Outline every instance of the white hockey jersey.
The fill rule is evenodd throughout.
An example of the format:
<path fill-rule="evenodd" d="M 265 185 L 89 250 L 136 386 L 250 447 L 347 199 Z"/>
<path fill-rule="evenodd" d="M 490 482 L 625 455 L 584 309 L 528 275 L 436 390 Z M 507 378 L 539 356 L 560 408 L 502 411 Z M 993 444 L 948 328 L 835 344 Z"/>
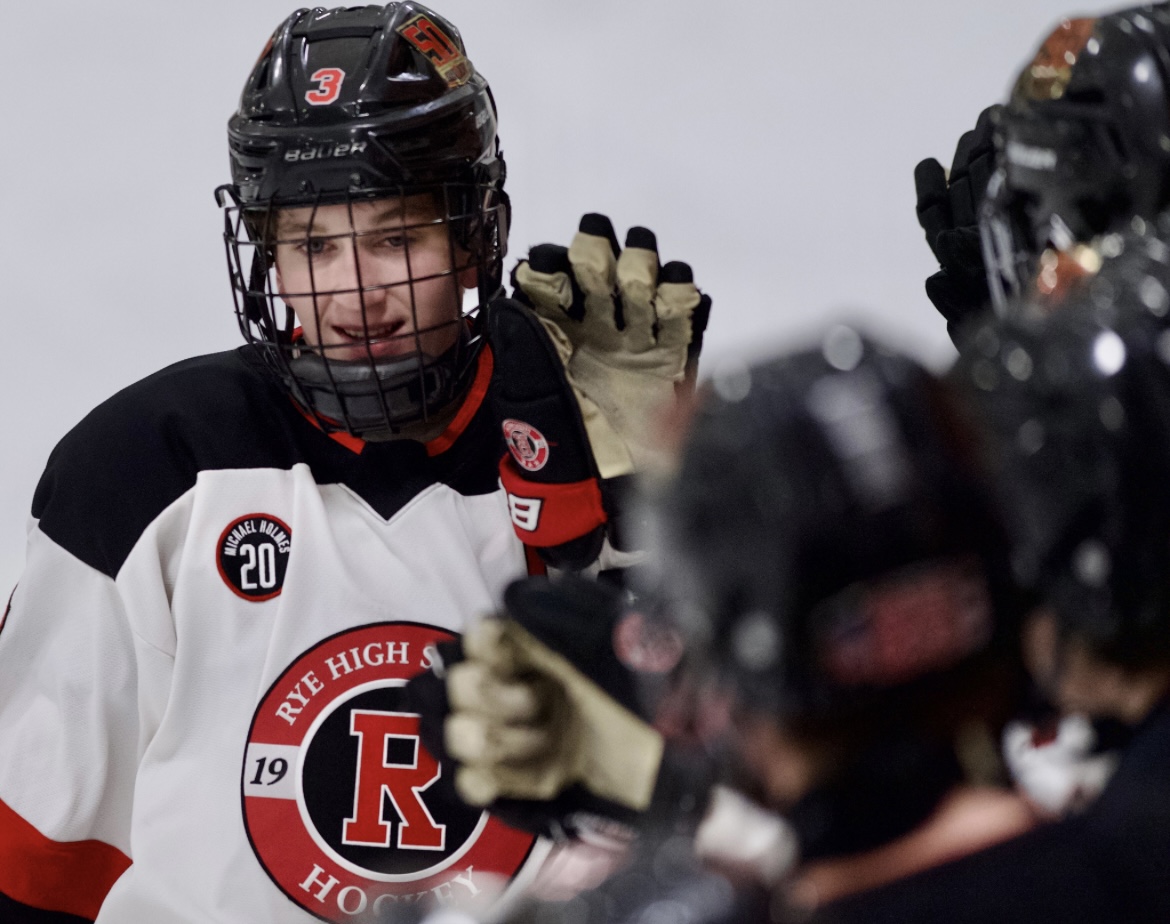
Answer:
<path fill-rule="evenodd" d="M 141 381 L 96 409 L 55 450 L 35 496 L 26 567 L 0 628 L 0 920 L 135 922 L 270 922 L 375 920 L 390 902 L 473 897 L 493 877 L 511 878 L 538 861 L 532 838 L 458 802 L 449 773 L 418 743 L 417 718 L 401 704 L 404 681 L 430 664 L 436 645 L 495 607 L 504 586 L 527 570 L 496 475 L 503 444 L 481 405 L 490 374 L 491 354 L 484 352 L 469 400 L 446 433 L 433 443 L 361 443 L 317 430 L 242 350 L 185 361 Z"/>

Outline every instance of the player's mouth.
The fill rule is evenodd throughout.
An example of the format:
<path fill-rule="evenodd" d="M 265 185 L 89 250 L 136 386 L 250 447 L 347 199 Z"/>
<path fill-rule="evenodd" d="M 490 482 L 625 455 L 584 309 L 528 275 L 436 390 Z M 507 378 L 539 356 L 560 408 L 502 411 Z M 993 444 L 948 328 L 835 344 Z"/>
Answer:
<path fill-rule="evenodd" d="M 413 352 L 416 348 L 415 339 L 405 328 L 407 323 L 403 320 L 398 320 L 387 324 L 351 327 L 334 325 L 332 329 L 335 336 L 332 352 L 335 358 L 348 360 L 365 359 L 372 355 L 376 359 L 387 358 Z"/>

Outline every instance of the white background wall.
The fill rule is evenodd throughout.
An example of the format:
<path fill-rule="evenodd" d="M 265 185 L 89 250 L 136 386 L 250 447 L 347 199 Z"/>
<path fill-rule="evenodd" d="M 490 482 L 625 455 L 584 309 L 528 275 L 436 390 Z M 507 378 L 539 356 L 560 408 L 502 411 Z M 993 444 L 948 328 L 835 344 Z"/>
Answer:
<path fill-rule="evenodd" d="M 1061 14 L 1083 12 L 1060 0 L 718 0 L 432 0 L 462 30 L 471 57 L 496 93 L 515 213 L 511 258 L 544 239 L 567 243 L 581 212 L 607 211 L 620 231 L 637 222 L 657 230 L 664 259 L 688 259 L 715 303 L 706 364 L 791 343 L 830 317 L 850 316 L 938 366 L 951 356 L 943 324 L 923 295 L 922 281 L 935 266 L 914 218 L 913 166 L 931 154 L 948 164 L 955 142 L 984 106 L 1003 97 L 1015 73 Z M 47 455 L 60 436 L 107 395 L 167 363 L 238 343 L 212 189 L 228 179 L 224 129 L 245 77 L 269 34 L 293 6 L 286 0 L 58 0 L 7 4 L 0 33 L 0 402 L 0 606 L 19 574 L 30 499 Z"/>

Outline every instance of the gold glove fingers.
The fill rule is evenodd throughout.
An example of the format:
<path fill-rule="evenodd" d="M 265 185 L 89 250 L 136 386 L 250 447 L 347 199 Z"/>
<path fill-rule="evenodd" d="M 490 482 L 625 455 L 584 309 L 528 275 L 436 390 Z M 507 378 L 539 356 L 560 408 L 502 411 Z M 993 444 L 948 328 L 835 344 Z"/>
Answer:
<path fill-rule="evenodd" d="M 567 316 L 573 302 L 573 290 L 569 275 L 565 272 L 541 272 L 532 268 L 530 261 L 524 260 L 517 266 L 514 282 L 527 296 L 539 314 L 558 320 Z"/>
<path fill-rule="evenodd" d="M 465 660 L 453 666 L 448 672 L 447 689 L 452 711 L 491 715 L 503 723 L 521 723 L 537 721 L 542 711 L 537 688 L 533 685 L 501 675 L 484 664 Z"/>
<path fill-rule="evenodd" d="M 528 765 L 549 754 L 555 748 L 554 739 L 555 729 L 537 725 L 521 725 L 509 724 L 487 714 L 456 713 L 448 717 L 444 725 L 445 742 L 449 753 L 465 765 L 474 766 Z"/>
<path fill-rule="evenodd" d="M 539 769 L 527 768 L 513 768 L 496 764 L 462 766 L 456 771 L 455 786 L 461 798 L 472 805 L 487 806 L 499 798 L 515 798 L 539 800 L 548 800 L 553 798 L 571 783 L 554 765 Z"/>
<path fill-rule="evenodd" d="M 614 297 L 617 290 L 617 249 L 611 226 L 606 219 L 608 237 L 581 230 L 575 235 L 568 252 L 569 261 L 584 298 L 584 310 L 579 330 L 574 339 L 580 347 L 587 344 L 594 349 L 610 352 L 622 349 L 623 337 L 618 328 L 618 315 Z"/>
<path fill-rule="evenodd" d="M 675 356 L 681 356 L 681 363 L 675 378 L 681 378 L 686 359 L 686 351 L 692 340 L 692 320 L 694 312 L 701 300 L 701 295 L 690 276 L 690 269 L 684 264 L 673 263 L 663 270 L 667 280 L 660 284 L 657 291 L 658 347 L 665 351 L 676 351 Z M 675 281 L 670 279 L 674 274 L 682 278 Z"/>
<path fill-rule="evenodd" d="M 655 329 L 658 320 L 655 303 L 659 269 L 658 256 L 653 234 L 645 229 L 631 229 L 626 248 L 622 251 L 617 263 L 617 283 L 622 298 L 624 329 L 622 333 L 625 350 L 635 354 L 643 353 L 654 348 L 656 343 Z M 631 240 L 636 240 L 650 246 L 631 246 Z M 640 236 L 634 232 L 644 232 Z"/>

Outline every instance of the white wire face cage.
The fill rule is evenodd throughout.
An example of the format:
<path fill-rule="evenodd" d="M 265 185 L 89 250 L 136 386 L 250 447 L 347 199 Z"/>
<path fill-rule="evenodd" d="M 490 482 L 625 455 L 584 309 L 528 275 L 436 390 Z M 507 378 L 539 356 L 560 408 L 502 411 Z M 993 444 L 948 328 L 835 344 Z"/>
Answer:
<path fill-rule="evenodd" d="M 470 384 L 480 343 L 475 317 L 479 308 L 498 295 L 507 236 L 507 204 L 503 192 L 494 184 L 448 183 L 425 187 L 369 189 L 342 196 L 225 207 L 225 243 L 237 318 L 244 337 L 306 413 L 323 429 L 371 440 L 407 435 L 447 417 Z"/>

